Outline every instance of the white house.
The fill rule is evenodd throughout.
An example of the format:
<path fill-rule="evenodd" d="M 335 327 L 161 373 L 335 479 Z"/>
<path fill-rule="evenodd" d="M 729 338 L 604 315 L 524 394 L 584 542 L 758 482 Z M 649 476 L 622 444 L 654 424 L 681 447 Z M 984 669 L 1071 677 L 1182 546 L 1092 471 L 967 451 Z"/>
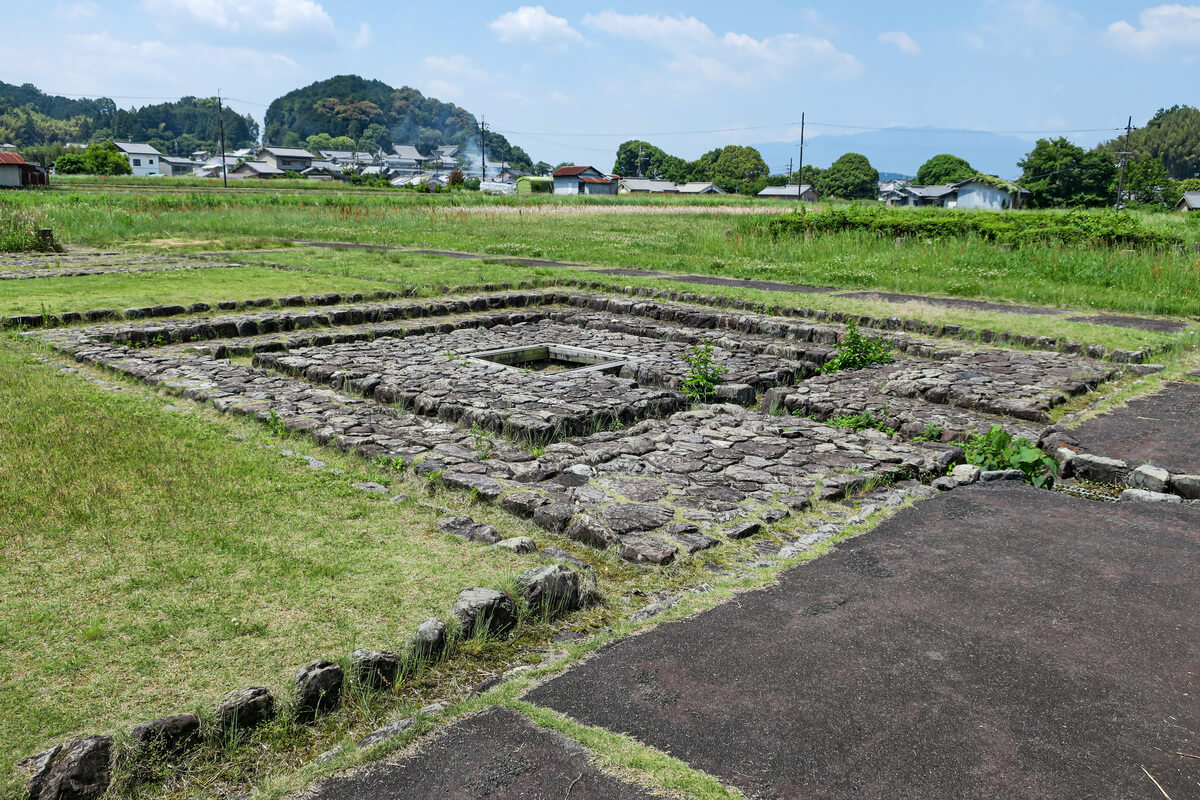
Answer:
<path fill-rule="evenodd" d="M 149 144 L 137 143 L 113 142 L 119 151 L 128 158 L 133 175 L 140 176 L 160 175 L 160 161 L 162 154 L 155 148 Z"/>
<path fill-rule="evenodd" d="M 957 200 L 956 207 L 960 209 L 975 209 L 1004 210 L 1021 207 L 1031 192 L 1011 182 L 989 176 L 969 179 L 954 185 L 957 191 Z"/>
<path fill-rule="evenodd" d="M 618 191 L 618 181 L 591 166 L 570 166 L 561 168 L 553 173 L 555 195 L 616 195 Z"/>

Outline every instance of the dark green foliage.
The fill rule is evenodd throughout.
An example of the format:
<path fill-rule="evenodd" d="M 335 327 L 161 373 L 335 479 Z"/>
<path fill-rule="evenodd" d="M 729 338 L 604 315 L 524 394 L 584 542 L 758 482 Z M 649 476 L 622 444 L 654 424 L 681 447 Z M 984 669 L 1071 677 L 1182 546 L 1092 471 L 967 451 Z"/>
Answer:
<path fill-rule="evenodd" d="M 709 151 L 691 163 L 669 154 L 655 146 L 641 140 L 631 140 L 622 144 L 618 149 L 613 172 L 624 177 L 638 176 L 639 150 L 641 154 L 641 175 L 675 182 L 696 181 L 712 181 L 728 192 L 754 194 L 766 186 L 769 169 L 756 148 L 731 145 Z"/>
<path fill-rule="evenodd" d="M 58 174 L 126 175 L 132 172 L 128 159 L 110 141 L 102 144 L 91 144 L 82 153 L 68 153 L 58 157 L 54 166 Z"/>
<path fill-rule="evenodd" d="M 1029 203 L 1034 208 L 1094 206 L 1110 205 L 1114 202 L 1113 183 L 1117 171 L 1111 155 L 1098 151 L 1087 151 L 1063 138 L 1052 139 L 1039 139 L 1034 148 L 1018 165 L 1023 171 L 1019 184 L 1031 192 Z"/>
<path fill-rule="evenodd" d="M 712 344 L 706 339 L 701 344 L 694 346 L 690 352 L 684 356 L 689 366 L 689 371 L 680 387 L 685 396 L 696 402 L 704 402 L 711 398 L 715 388 L 727 370 L 724 366 L 715 364 Z"/>
<path fill-rule="evenodd" d="M 925 240 L 977 237 L 986 241 L 1020 246 L 1034 244 L 1095 245 L 1114 247 L 1151 247 L 1164 248 L 1182 243 L 1180 237 L 1148 229 L 1135 216 L 1113 212 L 1100 213 L 1077 211 L 1066 213 L 1022 211 L 1006 213 L 963 211 L 930 208 L 920 209 L 896 209 L 879 206 L 865 207 L 852 206 L 843 208 L 834 208 L 819 214 L 795 213 L 770 221 L 768 229 L 774 237 L 854 231 L 872 232 L 888 238 L 908 237 Z"/>
<path fill-rule="evenodd" d="M 431 98 L 410 87 L 395 88 L 381 81 L 365 79 L 356 75 L 341 75 L 290 92 L 272 102 L 266 113 L 264 142 L 283 142 L 293 133 L 301 141 L 320 134 L 328 134 L 332 137 L 349 137 L 361 150 L 364 144 L 388 148 L 394 144 L 409 144 L 426 154 L 441 144 L 455 144 L 479 151 L 480 131 L 475 118 L 463 108 Z M 487 161 L 502 161 L 524 171 L 532 169 L 532 162 L 523 150 L 512 147 L 504 136 L 490 131 L 486 135 Z"/>
<path fill-rule="evenodd" d="M 1178 202 L 1180 194 L 1177 183 L 1170 179 L 1164 166 L 1160 159 L 1148 156 L 1140 159 L 1131 159 L 1127 162 L 1124 186 L 1124 200 L 1129 203 L 1149 206 L 1172 207 Z"/>
<path fill-rule="evenodd" d="M 1038 488 L 1051 488 L 1057 475 L 1058 465 L 1053 458 L 1038 448 L 1029 440 L 1023 437 L 1014 439 L 1000 425 L 993 425 L 986 434 L 977 434 L 966 442 L 963 449 L 968 462 L 985 470 L 1020 469 L 1024 474 L 1027 482 Z"/>
<path fill-rule="evenodd" d="M 955 183 L 972 178 L 977 172 L 966 160 L 951 154 L 938 154 L 929 159 L 919 168 L 916 178 L 916 185 L 935 185 Z"/>
<path fill-rule="evenodd" d="M 830 373 L 849 369 L 853 370 L 891 362 L 892 346 L 881 337 L 877 338 L 864 337 L 860 334 L 856 323 L 852 320 L 848 323 L 846 333 L 842 339 L 838 355 L 821 367 L 821 373 Z"/>
<path fill-rule="evenodd" d="M 879 174 L 866 157 L 856 153 L 846 153 L 840 157 L 827 169 L 823 171 L 816 185 L 819 192 L 824 196 L 851 199 L 874 199 L 878 193 Z"/>
<path fill-rule="evenodd" d="M 187 155 L 198 149 L 215 149 L 219 136 L 219 123 L 216 98 L 185 97 L 176 101 L 127 110 L 117 108 L 112 99 L 74 100 L 46 95 L 29 84 L 18 87 L 0 82 L 0 140 L 10 141 L 21 147 L 70 142 L 94 142 L 108 139 L 122 141 L 149 142 L 167 154 L 179 156 Z M 258 123 L 250 116 L 241 116 L 227 107 L 223 111 L 227 147 L 235 148 L 249 146 L 257 141 L 259 133 Z"/>
<path fill-rule="evenodd" d="M 631 140 L 619 145 L 612 173 L 626 177 L 638 176 L 639 150 L 641 162 L 640 174 L 647 177 L 656 178 L 678 182 L 688 180 L 690 176 L 690 164 L 683 159 L 668 154 L 659 148 L 646 142 L 638 140 Z"/>
<path fill-rule="evenodd" d="M 1176 106 L 1160 109 L 1144 127 L 1134 130 L 1129 138 L 1129 147 L 1125 148 L 1125 138 L 1123 134 L 1099 145 L 1097 149 L 1106 153 L 1115 161 L 1115 153 L 1128 149 L 1136 159 L 1151 158 L 1160 159 L 1171 179 L 1180 180 L 1192 178 L 1200 171 L 1200 109 L 1190 106 Z"/>

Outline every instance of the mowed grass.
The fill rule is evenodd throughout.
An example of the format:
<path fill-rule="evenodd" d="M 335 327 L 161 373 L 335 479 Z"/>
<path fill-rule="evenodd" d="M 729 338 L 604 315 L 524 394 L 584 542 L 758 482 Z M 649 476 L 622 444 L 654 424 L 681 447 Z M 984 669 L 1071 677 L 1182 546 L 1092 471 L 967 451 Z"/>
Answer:
<path fill-rule="evenodd" d="M 263 266 L 214 269 L 117 273 L 71 277 L 0 281 L 0 316 L 35 313 L 56 313 L 104 308 L 122 309 L 134 306 L 206 302 L 212 305 L 224 300 L 241 301 L 266 297 L 275 298 L 294 294 L 345 293 L 368 293 L 388 288 L 380 283 L 337 275 L 286 271 Z"/>
<path fill-rule="evenodd" d="M 636 267 L 773 279 L 846 288 L 932 293 L 1087 309 L 1110 308 L 1139 313 L 1200 315 L 1200 253 L 1144 250 L 1132 252 L 1089 246 L 1033 246 L 1008 250 L 977 240 L 911 241 L 898 246 L 892 240 L 861 233 L 773 239 L 765 224 L 791 206 L 762 206 L 763 214 L 737 215 L 670 213 L 671 206 L 643 201 L 661 214 L 604 213 L 603 204 L 577 208 L 548 199 L 474 199 L 465 207 L 435 196 L 418 202 L 405 198 L 348 195 L 333 190 L 286 194 L 163 193 L 148 195 L 109 193 L 32 193 L 0 201 L 36 207 L 67 243 L 107 245 L 169 238 L 250 243 L 293 239 L 392 244 Z M 1151 226 L 1200 242 L 1200 218 L 1142 214 Z M 620 204 L 636 204 L 638 199 L 621 198 Z"/>
<path fill-rule="evenodd" d="M 434 511 L 352 489 L 349 481 L 366 479 L 366 464 L 320 450 L 322 458 L 352 470 L 346 477 L 320 473 L 255 444 L 253 424 L 163 410 L 166 401 L 101 389 L 34 359 L 11 342 L 0 342 L 0 536 L 3 553 L 0 593 L 0 797 L 18 791 L 11 769 L 15 761 L 70 735 L 110 731 L 144 719 L 213 705 L 227 689 L 264 684 L 285 695 L 295 668 L 317 657 L 343 658 L 355 647 L 400 648 L 415 625 L 429 616 L 445 616 L 458 591 L 467 586 L 500 586 L 521 564 L 510 553 L 460 542 L 433 529 Z M 252 435 L 246 442 L 230 437 L 240 425 Z M 319 451 L 298 441 L 294 449 Z"/>

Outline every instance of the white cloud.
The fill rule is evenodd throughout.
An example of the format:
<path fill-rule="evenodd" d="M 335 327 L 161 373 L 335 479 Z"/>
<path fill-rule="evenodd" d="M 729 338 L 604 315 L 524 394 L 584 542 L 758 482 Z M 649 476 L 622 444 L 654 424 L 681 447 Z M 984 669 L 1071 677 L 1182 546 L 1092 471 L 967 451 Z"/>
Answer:
<path fill-rule="evenodd" d="M 361 49 L 369 45 L 373 40 L 373 33 L 369 25 L 365 22 L 360 24 L 358 31 L 350 38 L 347 45 L 353 49 Z"/>
<path fill-rule="evenodd" d="M 910 55 L 918 55 L 921 51 L 920 46 L 913 40 L 909 34 L 903 31 L 891 31 L 880 34 L 877 38 L 881 42 L 893 44 L 897 47 L 904 53 Z"/>
<path fill-rule="evenodd" d="M 448 99 L 462 99 L 464 92 L 464 88 L 462 84 L 435 78 L 430 80 L 426 84 L 426 90 L 425 94 L 443 100 Z"/>
<path fill-rule="evenodd" d="M 1125 49 L 1147 55 L 1158 54 L 1176 49 L 1200 46 L 1200 5 L 1165 4 L 1143 10 L 1138 17 L 1139 28 L 1124 20 L 1117 21 L 1108 26 L 1107 33 L 1111 41 Z"/>
<path fill-rule="evenodd" d="M 441 77 L 456 77 L 476 81 L 481 81 L 489 78 L 489 73 L 475 66 L 470 59 L 460 54 L 448 56 L 428 56 L 421 62 L 424 69 Z"/>
<path fill-rule="evenodd" d="M 694 17 L 635 14 L 621 14 L 610 10 L 596 14 L 589 14 L 584 17 L 583 24 L 594 29 L 619 37 L 643 41 L 664 49 L 684 49 L 694 45 L 707 43 L 714 39 L 713 31 L 704 23 Z"/>
<path fill-rule="evenodd" d="M 571 27 L 566 19 L 549 14 L 543 6 L 523 6 L 515 10 L 504 13 L 488 24 L 501 42 L 508 43 L 528 42 L 533 43 L 545 43 L 560 46 L 569 41 L 580 41 L 583 37 Z"/>
<path fill-rule="evenodd" d="M 144 0 L 144 5 L 152 11 L 176 14 L 184 14 L 205 25 L 235 32 L 254 32 L 267 31 L 275 34 L 334 30 L 334 22 L 329 13 L 318 3 L 311 0 Z"/>
<path fill-rule="evenodd" d="M 82 2 L 78 2 L 67 5 L 60 5 L 55 8 L 54 14 L 58 19 L 66 21 L 74 21 L 92 18 L 96 16 L 99 10 L 98 4 L 89 0 Z"/>
<path fill-rule="evenodd" d="M 296 62 L 281 54 L 242 47 L 217 46 L 199 43 L 173 44 L 153 40 L 125 41 L 103 31 L 89 34 L 68 34 L 61 37 L 60 46 L 51 51 L 35 46 L 23 51 L 17 48 L 0 48 L 0 74 L 20 74 L 39 86 L 68 87 L 76 93 L 94 96 L 112 96 L 121 92 L 172 99 L 185 95 L 203 94 L 196 86 L 196 65 L 207 65 L 205 86 L 235 86 L 249 74 L 272 90 L 295 84 L 300 68 Z M 271 97 L 269 91 L 261 90 L 260 97 Z"/>
<path fill-rule="evenodd" d="M 785 33 L 760 39 L 742 33 L 728 32 L 719 36 L 706 24 L 695 17 L 636 14 L 629 15 L 606 11 L 585 16 L 583 24 L 593 29 L 621 38 L 644 42 L 670 55 L 666 66 L 677 88 L 699 89 L 711 84 L 744 85 L 763 80 L 777 79 L 795 69 L 805 69 L 809 76 L 837 79 L 853 78 L 861 73 L 862 66 L 853 55 L 840 52 L 829 40 L 795 33 Z"/>

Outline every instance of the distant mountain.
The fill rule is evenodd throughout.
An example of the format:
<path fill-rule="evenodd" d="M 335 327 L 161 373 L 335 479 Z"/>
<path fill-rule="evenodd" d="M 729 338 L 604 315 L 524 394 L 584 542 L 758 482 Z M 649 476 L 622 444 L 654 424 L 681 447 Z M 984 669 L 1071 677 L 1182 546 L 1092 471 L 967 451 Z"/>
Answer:
<path fill-rule="evenodd" d="M 962 157 L 982 172 L 1011 178 L 1020 174 L 1017 162 L 1033 149 L 1034 143 L 1015 136 L 967 131 L 930 128 L 893 128 L 845 135 L 821 134 L 805 140 L 804 163 L 824 168 L 846 152 L 863 153 L 878 170 L 915 176 L 921 164 L 933 156 L 942 153 L 950 153 Z M 774 173 L 785 172 L 789 159 L 798 159 L 799 148 L 795 142 L 769 142 L 755 145 Z"/>
<path fill-rule="evenodd" d="M 356 75 L 341 75 L 291 91 L 271 103 L 265 117 L 264 142 L 284 146 L 303 146 L 308 137 L 323 133 L 336 137 L 346 136 L 360 143 L 360 149 L 387 148 L 394 144 L 415 145 L 423 154 L 442 144 L 455 144 L 478 156 L 481 130 L 473 114 L 458 106 L 429 97 L 410 87 L 395 88 L 379 80 L 368 80 Z M 487 135 L 487 161 L 503 161 L 519 169 L 532 169 L 530 159 L 521 148 L 512 146 L 504 136 L 490 131 Z"/>
<path fill-rule="evenodd" d="M 915 180 L 915 175 L 911 175 L 902 173 L 879 171 L 879 177 L 880 181 Z"/>

